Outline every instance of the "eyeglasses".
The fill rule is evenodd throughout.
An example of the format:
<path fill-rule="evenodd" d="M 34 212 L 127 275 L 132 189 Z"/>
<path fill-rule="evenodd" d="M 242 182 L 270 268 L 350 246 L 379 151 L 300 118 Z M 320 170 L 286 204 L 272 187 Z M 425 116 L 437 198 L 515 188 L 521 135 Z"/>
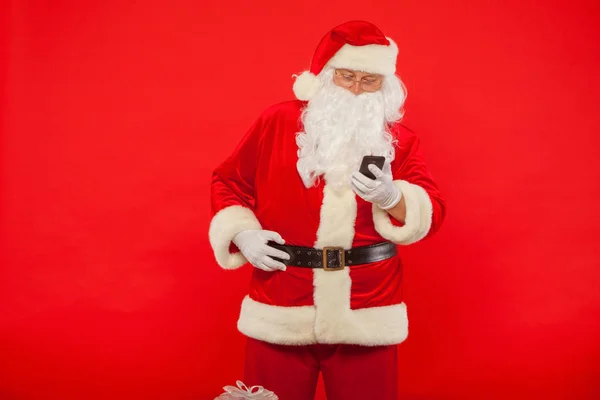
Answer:
<path fill-rule="evenodd" d="M 338 78 L 337 80 L 340 85 L 346 88 L 351 88 L 355 83 L 359 83 L 362 90 L 366 92 L 374 92 L 380 89 L 382 85 L 383 77 L 365 77 L 361 79 L 357 80 L 352 73 L 346 71 L 342 71 L 336 70 L 335 74 Z"/>

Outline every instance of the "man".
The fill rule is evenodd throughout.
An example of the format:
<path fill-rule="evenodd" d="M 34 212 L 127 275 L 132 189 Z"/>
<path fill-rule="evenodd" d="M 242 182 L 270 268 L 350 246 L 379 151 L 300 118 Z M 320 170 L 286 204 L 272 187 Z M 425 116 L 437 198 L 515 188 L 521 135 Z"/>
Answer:
<path fill-rule="evenodd" d="M 397 399 L 397 370 L 396 345 L 407 337 L 407 313 L 402 298 L 402 265 L 397 249 L 428 237 L 438 230 L 444 217 L 444 203 L 422 157 L 417 136 L 399 123 L 406 94 L 403 84 L 395 75 L 398 47 L 373 24 L 362 21 L 351 21 L 336 27 L 321 40 L 314 54 L 310 69 L 296 78 L 293 88 L 298 100 L 275 105 L 264 112 L 253 125 L 231 156 L 214 171 L 212 186 L 213 217 L 208 235 L 217 261 L 224 269 L 235 269 L 248 262 L 254 266 L 249 293 L 242 302 L 238 328 L 247 338 L 245 384 L 261 385 L 274 392 L 283 400 L 305 400 L 314 398 L 318 374 L 322 372 L 328 399 Z M 358 172 L 364 155 L 385 156 L 384 168 L 368 167 L 375 179 Z"/>

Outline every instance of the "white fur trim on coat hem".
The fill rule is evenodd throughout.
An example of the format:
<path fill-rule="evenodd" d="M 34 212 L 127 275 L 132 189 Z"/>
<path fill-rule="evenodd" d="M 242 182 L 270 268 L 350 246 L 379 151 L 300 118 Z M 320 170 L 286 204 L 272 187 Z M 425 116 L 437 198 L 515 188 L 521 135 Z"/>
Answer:
<path fill-rule="evenodd" d="M 406 217 L 404 226 L 396 226 L 392 224 L 391 217 L 388 212 L 373 204 L 373 217 L 375 229 L 383 237 L 397 244 L 406 245 L 417 242 L 425 237 L 431 228 L 433 208 L 430 198 L 426 191 L 421 187 L 402 180 L 393 181 L 401 191 L 406 203 Z"/>
<path fill-rule="evenodd" d="M 246 296 L 242 302 L 240 315 L 237 325 L 239 331 L 246 336 L 271 343 L 287 345 L 301 345 L 317 343 L 313 328 L 315 316 L 315 308 L 311 306 L 283 307 L 279 306 L 269 305 L 256 301 Z"/>
<path fill-rule="evenodd" d="M 321 325 L 317 326 L 316 333 L 319 343 L 334 344 L 339 343 L 369 346 L 377 346 L 398 344 L 404 341 L 408 335 L 408 321 L 406 307 L 404 303 L 394 305 L 374 307 L 353 310 L 349 308 L 336 317 L 329 320 L 321 320 Z"/>
<path fill-rule="evenodd" d="M 213 250 L 216 260 L 221 267 L 225 269 L 236 269 L 248 262 L 241 252 L 232 253 L 228 252 L 233 239 L 237 234 L 245 230 L 256 229 L 262 229 L 260 224 L 252 210 L 242 206 L 236 205 L 227 207 L 221 210 L 212 218 L 209 229 L 209 240 Z"/>
<path fill-rule="evenodd" d="M 347 309 L 331 322 L 330 329 L 322 330 L 315 329 L 315 322 L 317 312 L 315 306 L 285 307 L 269 305 L 253 300 L 247 295 L 242 303 L 241 311 L 237 326 L 240 332 L 249 337 L 271 343 L 286 345 L 306 345 L 319 343 L 330 344 L 342 343 L 369 346 L 400 344 L 408 337 L 408 323 L 406 307 L 404 303 L 386 306 L 368 308 L 353 310 Z M 340 271 L 329 273 L 334 274 Z"/>

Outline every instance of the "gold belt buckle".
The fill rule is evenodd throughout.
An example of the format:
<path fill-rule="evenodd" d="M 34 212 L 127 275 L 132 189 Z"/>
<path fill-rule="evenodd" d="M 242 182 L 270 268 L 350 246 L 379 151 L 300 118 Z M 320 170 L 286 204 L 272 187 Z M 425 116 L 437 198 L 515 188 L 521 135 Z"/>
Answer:
<path fill-rule="evenodd" d="M 323 269 L 326 271 L 336 271 L 344 269 L 345 265 L 345 251 L 343 247 L 335 247 L 323 247 Z M 335 267 L 329 267 L 328 264 L 328 256 L 327 258 L 328 251 L 337 251 L 339 255 L 339 259 L 340 261 L 339 266 Z"/>

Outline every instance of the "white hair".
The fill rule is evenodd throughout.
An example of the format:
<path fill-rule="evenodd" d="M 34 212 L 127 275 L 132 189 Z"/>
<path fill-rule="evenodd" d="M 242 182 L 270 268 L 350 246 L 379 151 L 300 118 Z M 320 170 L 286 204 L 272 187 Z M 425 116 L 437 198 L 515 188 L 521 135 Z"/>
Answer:
<path fill-rule="evenodd" d="M 305 131 L 297 133 L 298 156 L 297 169 L 306 187 L 312 187 L 323 174 L 330 185 L 338 186 L 348 184 L 350 174 L 357 169 L 364 155 L 381 155 L 386 157 L 388 163 L 394 159 L 394 149 L 395 141 L 388 128 L 403 117 L 403 107 L 407 93 L 404 84 L 396 75 L 384 76 L 381 90 L 369 93 L 365 92 L 358 95 L 336 85 L 333 81 L 334 68 L 327 67 L 319 75 L 319 89 L 302 113 L 301 120 Z"/>

